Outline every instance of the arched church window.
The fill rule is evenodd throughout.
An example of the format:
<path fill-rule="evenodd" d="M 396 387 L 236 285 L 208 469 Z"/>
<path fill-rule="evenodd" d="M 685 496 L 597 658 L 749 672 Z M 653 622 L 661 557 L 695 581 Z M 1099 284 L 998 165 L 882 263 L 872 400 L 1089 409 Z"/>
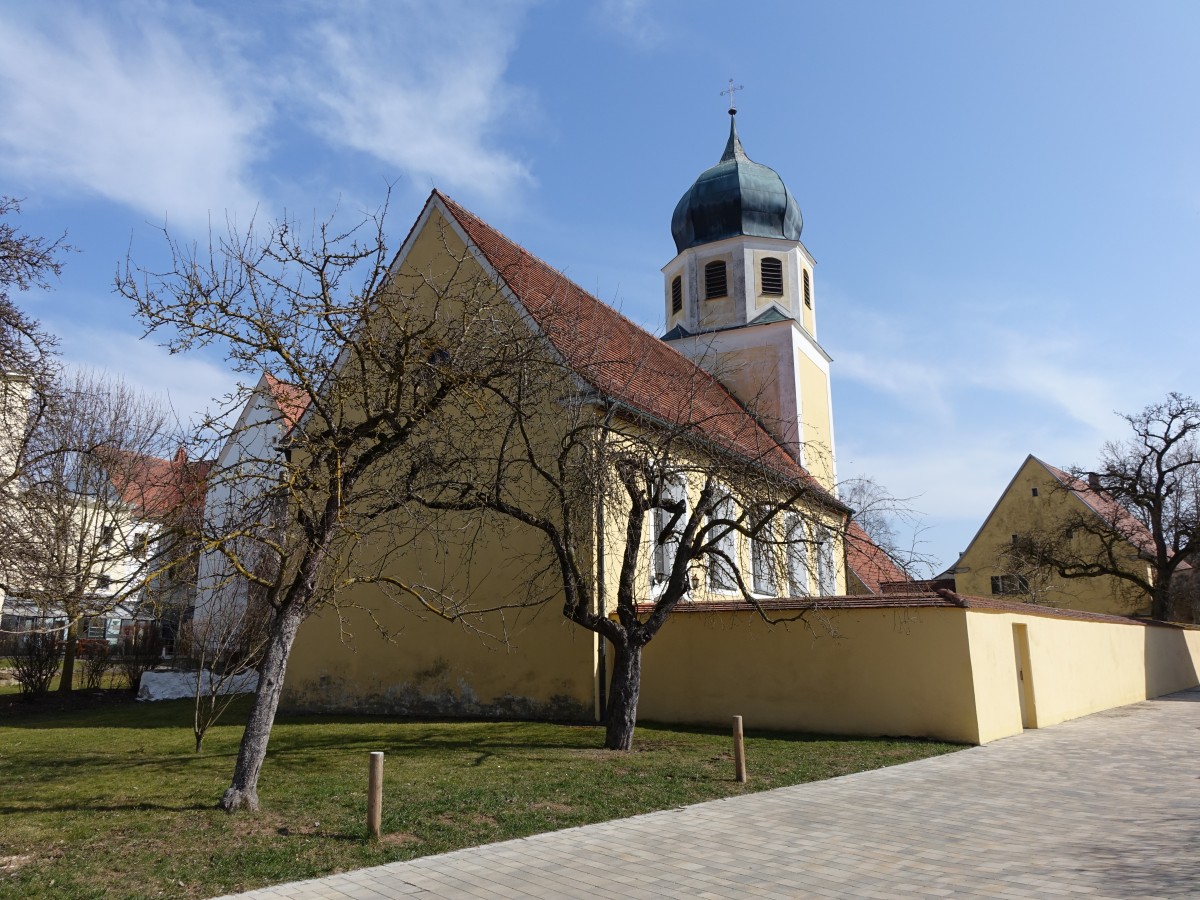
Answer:
<path fill-rule="evenodd" d="M 809 271 L 803 268 L 802 273 L 803 297 L 805 306 L 812 309 L 811 288 L 811 284 Z"/>
<path fill-rule="evenodd" d="M 676 276 L 671 283 L 671 304 L 672 314 L 676 314 L 682 311 L 683 306 L 682 289 L 682 281 L 681 276 Z"/>
<path fill-rule="evenodd" d="M 761 260 L 760 268 L 761 274 L 762 293 L 772 295 L 783 295 L 783 283 L 782 260 L 772 257 L 766 257 Z"/>
<path fill-rule="evenodd" d="M 727 296 L 727 284 L 726 263 L 722 261 L 714 261 L 705 265 L 705 298 L 710 299 Z"/>

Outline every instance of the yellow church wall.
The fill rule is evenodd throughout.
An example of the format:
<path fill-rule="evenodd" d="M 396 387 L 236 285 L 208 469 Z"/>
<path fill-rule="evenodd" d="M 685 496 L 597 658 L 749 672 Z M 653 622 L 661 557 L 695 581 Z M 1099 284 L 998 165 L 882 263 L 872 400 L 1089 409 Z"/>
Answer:
<path fill-rule="evenodd" d="M 381 562 L 389 541 L 373 546 L 369 536 L 352 544 L 353 566 L 341 560 L 348 571 L 383 571 L 398 582 L 439 592 L 474 609 L 507 607 L 501 611 L 465 617 L 461 622 L 447 622 L 401 594 L 397 603 L 374 584 L 360 584 L 337 595 L 337 605 L 307 620 L 299 632 L 289 664 L 282 703 L 288 708 L 307 710 L 348 710 L 417 715 L 514 716 L 593 720 L 597 714 L 597 640 L 594 634 L 567 621 L 562 614 L 562 591 L 538 531 L 492 521 L 481 527 L 470 517 L 439 516 L 436 530 L 397 522 L 405 544 Z M 449 278 L 466 247 L 435 215 L 413 239 L 395 283 L 418 284 L 405 303 L 434 302 L 410 273 L 426 274 L 435 282 Z M 453 277 L 469 281 L 484 273 L 470 260 Z M 579 548 L 585 559 L 592 555 L 589 545 Z"/>
<path fill-rule="evenodd" d="M 832 420 L 830 406 L 829 382 L 826 375 L 804 352 L 796 352 L 801 395 L 802 439 L 804 443 L 804 461 L 807 469 L 822 485 L 831 490 L 835 487 L 832 445 Z"/>
<path fill-rule="evenodd" d="M 1003 613 L 971 610 L 967 619 L 976 707 L 979 711 L 980 744 L 1021 732 L 1024 727 L 1045 727 L 1078 717 L 1196 686 L 1200 669 L 1200 631 L 1164 626 L 1074 620 L 1047 616 Z M 1018 660 L 1022 653 L 1021 641 L 1026 641 L 1026 719 L 1022 718 Z"/>
<path fill-rule="evenodd" d="M 1000 556 L 1004 546 L 1012 543 L 1012 535 L 1027 534 L 1061 521 L 1065 516 L 1088 508 L 1073 494 L 1063 491 L 1055 478 L 1035 459 L 1030 456 L 1020 468 L 973 540 L 955 566 L 956 591 L 963 595 L 992 597 L 991 578 L 1012 571 Z M 1047 572 L 1044 577 L 1030 579 L 1038 595 L 1036 601 L 1043 605 L 1115 615 L 1145 614 L 1149 612 L 1149 600 L 1131 592 L 1131 587 L 1119 579 L 1108 577 L 1066 580 Z M 1074 540 L 1078 542 L 1095 541 L 1088 534 L 1078 534 Z M 1131 548 L 1130 565 L 1145 565 L 1136 560 Z M 1086 544 L 1081 542 L 1079 549 L 1086 552 Z M 1036 497 L 1031 493 L 1035 487 L 1039 493 Z"/>
<path fill-rule="evenodd" d="M 922 736 L 971 743 L 978 740 L 964 610 L 876 608 L 810 614 L 815 633 L 802 623 L 768 625 L 751 611 L 677 613 L 645 649 L 639 715 L 641 720 L 726 726 L 734 714 L 743 716 L 746 727 L 845 734 Z M 838 636 L 827 634 L 819 616 L 826 617 Z"/>

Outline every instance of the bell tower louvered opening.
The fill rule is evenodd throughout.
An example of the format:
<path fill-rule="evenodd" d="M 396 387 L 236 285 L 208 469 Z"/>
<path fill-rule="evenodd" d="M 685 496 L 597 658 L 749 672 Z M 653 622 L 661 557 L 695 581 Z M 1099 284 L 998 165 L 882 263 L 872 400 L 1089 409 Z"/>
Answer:
<path fill-rule="evenodd" d="M 682 281 L 681 276 L 675 276 L 671 283 L 671 310 L 672 314 L 677 314 L 681 312 L 683 308 Z"/>
<path fill-rule="evenodd" d="M 761 262 L 760 268 L 761 280 L 761 289 L 763 294 L 780 296 L 784 293 L 783 286 L 783 274 L 782 261 L 774 257 L 764 257 Z"/>
<path fill-rule="evenodd" d="M 705 299 L 711 299 L 724 297 L 728 294 L 726 262 L 722 261 L 716 261 L 705 264 Z"/>

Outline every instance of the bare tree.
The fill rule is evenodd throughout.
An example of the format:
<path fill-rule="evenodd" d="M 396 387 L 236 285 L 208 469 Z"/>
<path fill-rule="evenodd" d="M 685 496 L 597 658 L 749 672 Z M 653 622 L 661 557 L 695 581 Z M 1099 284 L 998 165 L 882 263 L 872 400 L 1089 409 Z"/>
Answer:
<path fill-rule="evenodd" d="M 1173 584 L 1180 569 L 1190 567 L 1200 551 L 1200 406 L 1192 398 L 1172 392 L 1161 402 L 1150 404 L 1138 413 L 1122 415 L 1132 433 L 1127 439 L 1106 443 L 1096 470 L 1070 469 L 1068 483 L 1060 488 L 1084 498 L 1084 504 L 1065 516 L 1047 534 L 1034 536 L 1028 551 L 1049 562 L 1060 577 L 1068 579 L 1109 578 L 1118 580 L 1143 597 L 1150 597 L 1151 617 L 1162 620 L 1170 617 Z"/>
<path fill-rule="evenodd" d="M 159 532 L 185 485 L 176 481 L 180 472 L 162 457 L 170 444 L 169 416 L 162 408 L 124 383 L 82 371 L 67 378 L 55 390 L 56 402 L 45 410 L 30 435 L 19 486 L 0 507 L 0 559 L 3 563 L 6 593 L 40 610 L 44 618 L 65 620 L 66 634 L 61 691 L 72 690 L 76 646 L 81 624 L 90 617 L 100 617 L 137 598 L 169 567 L 164 557 L 167 544 Z"/>
<path fill-rule="evenodd" d="M 215 238 L 203 252 L 166 236 L 175 263 L 167 273 L 140 271 L 130 261 L 118 278 L 118 290 L 133 301 L 143 322 L 175 351 L 219 344 L 236 370 L 257 380 L 263 372 L 289 388 L 296 421 L 271 440 L 258 440 L 254 424 L 217 414 L 201 425 L 217 447 L 236 447 L 237 464 L 214 470 L 208 489 L 229 498 L 222 513 L 205 521 L 197 534 L 203 552 L 221 556 L 223 578 L 239 578 L 271 611 L 256 692 L 230 786 L 220 802 L 223 809 L 258 808 L 258 783 L 291 649 L 301 623 L 319 609 L 342 605 L 348 588 L 372 582 L 394 600 L 454 622 L 482 612 L 471 596 L 449 596 L 435 585 L 406 583 L 390 575 L 391 561 L 437 526 L 402 514 L 406 499 L 394 486 L 411 482 L 419 471 L 439 465 L 437 454 L 449 422 L 469 421 L 487 384 L 515 377 L 535 340 L 495 283 L 480 277 L 465 253 L 446 253 L 433 271 L 390 273 L 383 228 L 386 206 L 343 230 L 333 218 L 304 234 L 293 220 Z M 255 389 L 248 384 L 230 401 L 230 409 L 245 408 Z"/>

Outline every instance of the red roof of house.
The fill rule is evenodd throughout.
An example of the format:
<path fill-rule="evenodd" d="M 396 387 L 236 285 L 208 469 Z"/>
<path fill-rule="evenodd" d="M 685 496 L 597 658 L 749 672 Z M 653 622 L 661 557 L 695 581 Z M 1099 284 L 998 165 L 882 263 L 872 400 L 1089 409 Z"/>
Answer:
<path fill-rule="evenodd" d="M 745 459 L 765 466 L 787 479 L 803 479 L 824 493 L 817 483 L 712 375 L 583 289 L 440 192 L 432 192 L 440 200 L 572 370 L 608 398 L 669 426 L 681 428 Z"/>
<path fill-rule="evenodd" d="M 884 582 L 896 583 L 910 581 L 906 573 L 896 565 L 880 547 L 876 545 L 858 523 L 851 520 L 846 538 L 846 558 L 847 566 L 871 594 L 882 594 Z"/>
<path fill-rule="evenodd" d="M 273 400 L 279 409 L 286 430 L 290 431 L 298 422 L 308 407 L 311 401 L 310 395 L 301 387 L 281 381 L 268 373 L 264 373 L 264 378 Z"/>
<path fill-rule="evenodd" d="M 113 460 L 109 467 L 109 477 L 120 494 L 122 502 L 131 507 L 138 518 L 149 519 L 163 519 L 182 512 L 201 508 L 204 501 L 205 481 L 213 464 L 211 460 L 189 461 L 184 447 L 180 447 L 174 457 L 170 460 L 124 451 L 113 454 Z"/>

